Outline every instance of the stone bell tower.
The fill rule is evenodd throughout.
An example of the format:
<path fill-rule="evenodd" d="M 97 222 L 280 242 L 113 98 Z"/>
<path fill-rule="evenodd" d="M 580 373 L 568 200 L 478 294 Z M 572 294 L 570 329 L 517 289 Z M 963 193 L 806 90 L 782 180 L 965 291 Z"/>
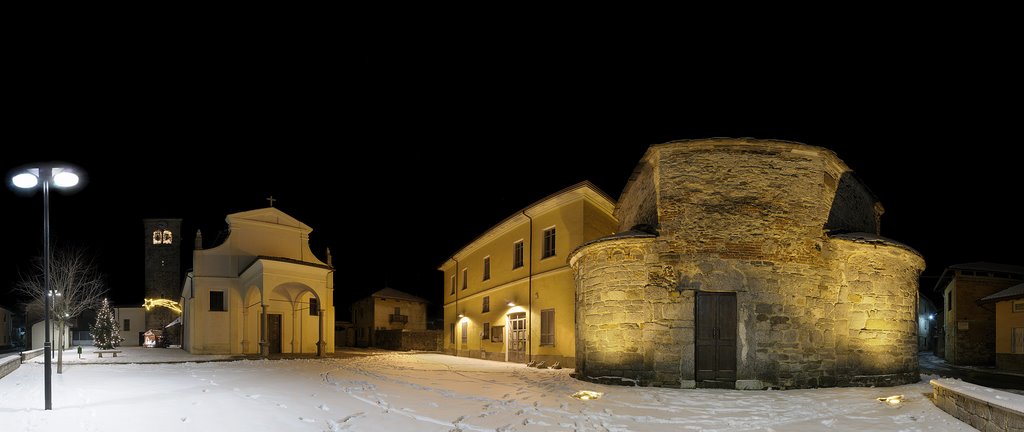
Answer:
<path fill-rule="evenodd" d="M 144 283 L 145 299 L 165 299 L 177 302 L 180 296 L 181 288 L 180 269 L 181 245 L 181 219 L 144 219 L 145 278 Z M 151 329 L 163 330 L 165 326 L 177 318 L 177 314 L 166 308 L 158 307 L 146 312 L 146 330 Z"/>

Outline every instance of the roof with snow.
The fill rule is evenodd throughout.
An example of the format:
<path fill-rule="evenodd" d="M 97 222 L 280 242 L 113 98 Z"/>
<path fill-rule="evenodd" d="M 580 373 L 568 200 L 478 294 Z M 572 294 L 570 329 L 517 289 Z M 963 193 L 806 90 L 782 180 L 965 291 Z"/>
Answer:
<path fill-rule="evenodd" d="M 1024 298 L 1024 283 L 1021 283 L 985 297 L 984 297 L 977 301 L 980 303 L 987 303 Z"/>
<path fill-rule="evenodd" d="M 984 271 L 988 272 L 1014 274 L 1017 275 L 1024 275 L 1024 267 L 1020 266 L 987 262 L 971 262 L 951 265 L 945 269 L 943 271 L 932 290 L 937 291 L 944 289 L 954 275 L 953 270 Z"/>
<path fill-rule="evenodd" d="M 383 298 L 387 298 L 405 300 L 428 303 L 425 299 L 391 288 L 387 287 L 372 293 L 370 297 Z"/>

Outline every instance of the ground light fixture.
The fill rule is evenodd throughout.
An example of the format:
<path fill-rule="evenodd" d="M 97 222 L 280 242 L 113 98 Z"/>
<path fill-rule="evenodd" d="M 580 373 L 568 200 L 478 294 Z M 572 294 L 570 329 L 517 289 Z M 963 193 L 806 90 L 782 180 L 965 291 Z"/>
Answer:
<path fill-rule="evenodd" d="M 879 401 L 885 403 L 889 406 L 899 406 L 903 401 L 904 395 L 894 395 L 892 396 L 875 398 Z"/>
<path fill-rule="evenodd" d="M 61 164 L 40 164 L 36 166 L 24 167 L 11 173 L 11 184 L 18 189 L 33 189 L 41 185 L 43 200 L 43 229 L 44 293 L 43 297 L 44 303 L 44 410 L 52 410 L 51 359 L 51 351 L 52 347 L 50 321 L 51 297 L 60 296 L 60 293 L 50 289 L 50 257 L 49 192 L 51 185 L 60 189 L 72 188 L 80 183 L 80 172 L 77 168 Z"/>
<path fill-rule="evenodd" d="M 580 390 L 571 395 L 574 399 L 575 398 L 582 400 L 593 400 L 598 399 L 603 396 L 602 392 L 591 391 L 585 390 Z"/>

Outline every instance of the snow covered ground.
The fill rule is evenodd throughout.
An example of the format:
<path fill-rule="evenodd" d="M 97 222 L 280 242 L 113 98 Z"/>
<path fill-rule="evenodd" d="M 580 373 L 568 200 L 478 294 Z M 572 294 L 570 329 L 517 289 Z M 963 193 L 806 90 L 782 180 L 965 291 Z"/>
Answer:
<path fill-rule="evenodd" d="M 0 381 L 0 431 L 12 431 L 288 431 L 780 431 L 968 431 L 973 429 L 934 407 L 925 395 L 931 391 L 927 382 L 892 388 L 846 388 L 779 391 L 693 390 L 604 386 L 573 380 L 566 370 L 539 370 L 517 365 L 432 354 L 385 353 L 344 358 L 155 364 L 66 364 L 64 374 L 53 376 L 53 411 L 43 411 L 42 364 L 28 363 Z M 600 400 L 581 401 L 569 396 L 582 389 L 605 392 Z M 906 402 L 894 409 L 874 398 L 903 393 Z M 137 352 L 138 357 L 167 354 L 157 351 Z"/>

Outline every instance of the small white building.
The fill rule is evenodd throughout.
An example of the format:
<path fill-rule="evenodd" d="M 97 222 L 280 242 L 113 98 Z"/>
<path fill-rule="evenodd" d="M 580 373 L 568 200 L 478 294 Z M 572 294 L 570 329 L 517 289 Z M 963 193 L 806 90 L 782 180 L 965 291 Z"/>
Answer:
<path fill-rule="evenodd" d="M 182 347 L 193 354 L 330 353 L 334 351 L 333 267 L 319 260 L 311 251 L 308 242 L 312 228 L 276 208 L 270 207 L 228 215 L 226 219 L 230 233 L 223 243 L 206 250 L 201 249 L 201 238 L 197 235 L 197 248 L 193 254 L 193 271 L 186 274 L 181 295 L 183 334 Z"/>
<path fill-rule="evenodd" d="M 146 330 L 145 326 L 146 312 L 144 307 L 114 307 L 113 312 L 120 328 L 120 335 L 123 340 L 119 346 L 139 346 L 142 344 L 143 336 Z"/>
<path fill-rule="evenodd" d="M 38 321 L 31 326 L 31 345 L 26 349 L 33 349 L 44 348 L 45 335 L 44 332 L 45 328 L 44 321 Z M 59 332 L 60 328 L 54 320 L 50 320 L 51 332 L 50 337 L 53 349 L 57 349 L 59 345 L 60 334 Z M 71 348 L 72 335 L 69 327 L 64 325 L 64 334 L 65 336 L 63 341 L 64 349 Z"/>

